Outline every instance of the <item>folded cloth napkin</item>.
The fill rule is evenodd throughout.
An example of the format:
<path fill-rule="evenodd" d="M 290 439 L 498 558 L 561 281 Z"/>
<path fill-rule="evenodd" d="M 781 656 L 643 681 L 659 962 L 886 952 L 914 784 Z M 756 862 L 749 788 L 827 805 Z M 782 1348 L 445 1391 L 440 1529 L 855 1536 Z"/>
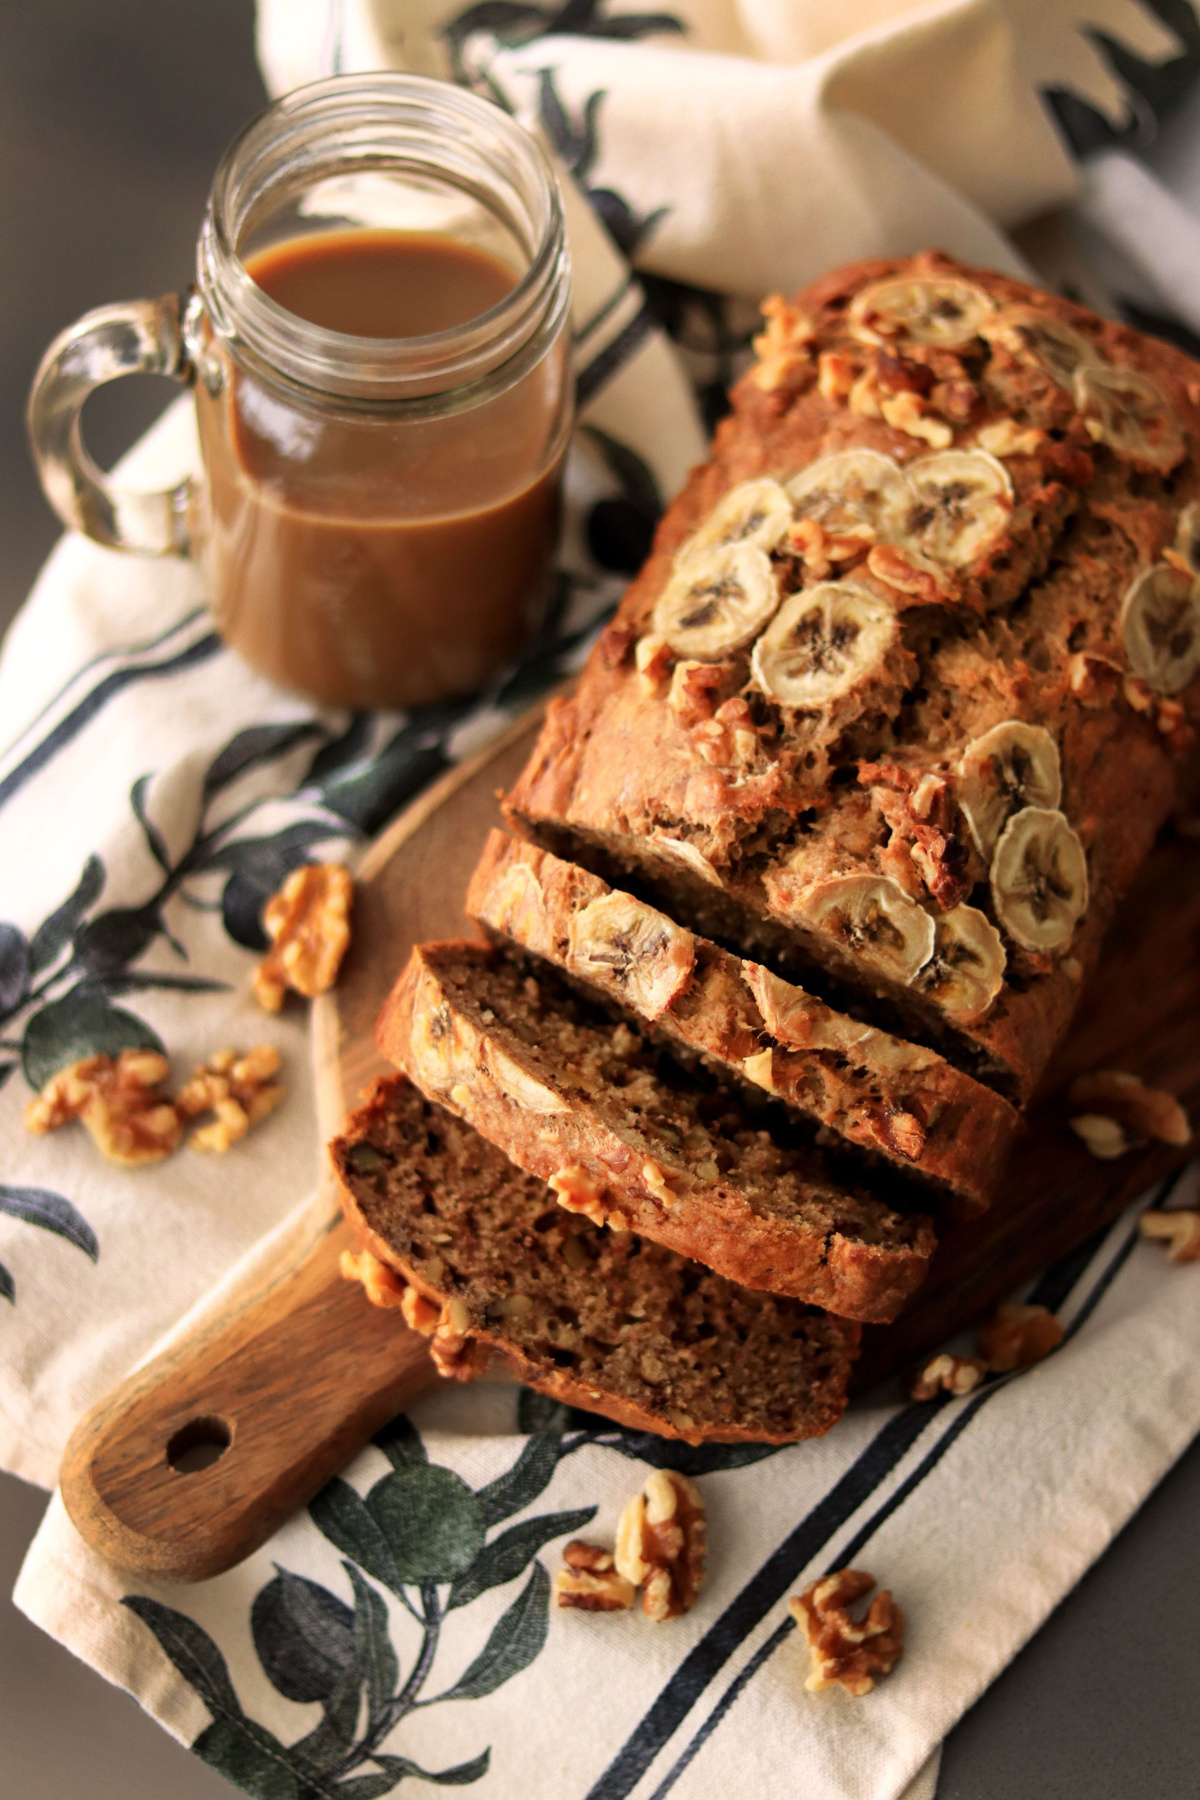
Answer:
<path fill-rule="evenodd" d="M 48 1486 L 73 1421 L 165 1334 L 284 1253 L 317 1149 L 302 1014 L 264 1018 L 246 998 L 263 900 L 300 861 L 347 853 L 432 777 L 474 748 L 580 657 L 702 441 L 754 326 L 754 300 L 848 257 L 935 243 L 1005 268 L 1021 266 L 1000 229 L 1071 195 L 1077 178 L 1042 103 L 1076 104 L 1122 128 L 1131 87 L 1162 85 L 1181 58 L 1178 40 L 1132 0 L 1026 7 L 1009 0 L 857 7 L 854 37 L 833 4 L 692 0 L 667 12 L 580 0 L 557 7 L 518 0 L 263 0 L 259 44 L 275 89 L 343 67 L 403 66 L 471 81 L 520 113 L 559 158 L 574 256 L 581 425 L 572 448 L 559 602 L 544 638 L 516 672 L 474 701 L 398 715 L 321 712 L 257 678 L 214 637 L 194 570 L 122 557 L 69 537 L 53 555 L 0 659 L 0 717 L 19 734 L 0 758 L 0 836 L 6 873 L 0 941 L 0 1283 L 6 1354 L 0 1366 L 0 1463 Z M 55 1501 L 23 1571 L 17 1602 L 248 1792 L 273 1799 L 382 1796 L 415 1772 L 497 1796 L 807 1794 L 818 1800 L 931 1793 L 939 1739 L 1106 1544 L 1200 1425 L 1194 1272 L 1167 1266 L 1124 1222 L 1041 1283 L 1069 1338 L 1050 1363 L 962 1402 L 861 1404 L 827 1441 L 778 1452 L 682 1452 L 490 1386 L 427 1397 L 242 1569 L 195 1589 L 133 1587 L 95 1561 Z M 130 1173 L 101 1163 L 79 1125 L 36 1138 L 21 1129 L 30 1088 L 71 1057 L 130 1044 L 166 1045 L 180 1077 L 215 1050 L 267 1041 L 283 1053 L 285 1103 L 224 1159 L 190 1152 Z M 605 1539 L 649 1463 L 694 1470 L 711 1509 L 712 1572 L 694 1614 L 669 1624 L 548 1613 L 548 1569 L 568 1533 Z M 853 1560 L 891 1586 L 911 1617 L 905 1662 L 866 1702 L 803 1693 L 805 1659 L 784 1602 L 814 1575 Z M 183 401 L 137 449 L 125 473 L 158 487 L 195 462 L 194 433 Z"/>

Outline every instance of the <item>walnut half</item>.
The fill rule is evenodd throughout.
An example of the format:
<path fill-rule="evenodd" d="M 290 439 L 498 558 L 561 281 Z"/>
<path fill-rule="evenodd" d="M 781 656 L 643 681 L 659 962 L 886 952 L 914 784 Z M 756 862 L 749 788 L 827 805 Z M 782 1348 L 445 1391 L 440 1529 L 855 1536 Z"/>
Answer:
<path fill-rule="evenodd" d="M 295 870 L 266 904 L 261 919 L 272 946 L 254 973 L 253 988 L 256 1000 L 267 1011 L 278 1012 L 289 988 L 311 999 L 333 987 L 350 938 L 349 916 L 353 895 L 353 880 L 342 864 L 307 864 Z"/>
<path fill-rule="evenodd" d="M 837 1684 L 857 1698 L 873 1690 L 876 1676 L 889 1674 L 903 1655 L 904 1614 L 887 1589 L 879 1590 L 862 1620 L 853 1619 L 848 1607 L 875 1587 L 875 1577 L 864 1571 L 845 1569 L 819 1579 L 789 1601 L 789 1611 L 805 1633 L 811 1657 L 811 1669 L 805 1685 L 812 1692 Z"/>
<path fill-rule="evenodd" d="M 634 1585 L 616 1571 L 613 1554 L 581 1540 L 573 1540 L 566 1545 L 563 1553 L 566 1566 L 558 1571 L 555 1580 L 555 1600 L 559 1607 L 590 1611 L 628 1610 L 633 1607 L 636 1595 Z"/>
<path fill-rule="evenodd" d="M 1066 1333 L 1059 1320 L 1043 1306 L 1010 1304 L 1001 1305 L 995 1317 L 979 1331 L 978 1351 L 992 1372 L 1006 1373 L 1031 1367 L 1060 1345 Z"/>
<path fill-rule="evenodd" d="M 706 1572 L 706 1517 L 704 1500 L 690 1479 L 674 1471 L 654 1470 L 648 1478 L 642 1491 L 627 1504 L 618 1521 L 614 1558 L 617 1571 L 636 1587 L 643 1587 L 642 1608 L 647 1617 L 660 1622 L 691 1610 Z"/>
<path fill-rule="evenodd" d="M 130 1167 L 158 1161 L 173 1153 L 179 1146 L 184 1125 L 175 1105 L 160 1091 L 170 1069 L 166 1057 L 154 1050 L 126 1049 L 116 1059 L 104 1054 L 80 1059 L 56 1073 L 26 1109 L 25 1124 L 29 1131 L 40 1136 L 77 1118 L 81 1120 L 104 1156 L 110 1161 Z"/>
<path fill-rule="evenodd" d="M 212 1054 L 206 1063 L 198 1067 L 175 1101 L 181 1118 L 191 1119 L 210 1111 L 215 1114 L 214 1122 L 196 1131 L 189 1140 L 191 1148 L 223 1154 L 275 1108 L 284 1097 L 284 1086 L 274 1079 L 282 1065 L 279 1053 L 273 1046 L 263 1044 L 242 1055 L 229 1048 Z"/>

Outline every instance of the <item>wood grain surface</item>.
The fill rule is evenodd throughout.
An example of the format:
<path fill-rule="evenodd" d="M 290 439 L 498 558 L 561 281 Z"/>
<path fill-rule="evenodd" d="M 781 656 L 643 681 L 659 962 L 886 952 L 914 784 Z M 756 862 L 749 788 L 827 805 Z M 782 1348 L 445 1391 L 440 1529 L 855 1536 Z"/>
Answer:
<path fill-rule="evenodd" d="M 63 1500 L 84 1537 L 118 1567 L 160 1578 L 200 1580 L 222 1571 L 257 1547 L 433 1376 L 425 1345 L 393 1312 L 380 1312 L 337 1273 L 338 1255 L 349 1239 L 330 1189 L 329 1211 L 297 1260 L 227 1315 L 139 1370 L 77 1427 L 63 1464 Z M 871 1385 L 989 1310 L 1037 1271 L 1085 1240 L 1188 1154 L 1156 1145 L 1107 1164 L 1095 1161 L 1068 1128 L 1063 1088 L 1076 1073 L 1098 1067 L 1124 1067 L 1169 1090 L 1200 1116 L 1200 844 L 1175 838 L 1160 843 L 1121 912 L 1071 1038 L 1053 1067 L 992 1211 L 948 1236 L 909 1311 L 895 1326 L 867 1328 L 856 1387 Z M 483 755 L 451 772 L 385 830 L 360 862 L 354 936 L 337 990 L 314 1006 L 312 1035 L 321 1141 L 335 1134 L 367 1083 L 386 1067 L 374 1046 L 373 1027 L 380 1005 L 415 941 L 470 931 L 461 906 L 485 833 L 500 820 L 495 794 L 516 779 L 540 722 L 540 707 L 511 726 Z M 230 1440 L 219 1460 L 192 1472 L 172 1466 L 167 1447 L 206 1431 Z"/>

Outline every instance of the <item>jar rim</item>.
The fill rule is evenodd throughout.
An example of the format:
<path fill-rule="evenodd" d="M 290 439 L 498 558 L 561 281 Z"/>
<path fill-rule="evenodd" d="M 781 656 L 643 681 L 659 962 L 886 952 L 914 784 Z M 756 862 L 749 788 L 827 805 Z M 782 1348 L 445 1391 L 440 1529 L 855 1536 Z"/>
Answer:
<path fill-rule="evenodd" d="M 311 393 L 370 404 L 451 399 L 457 410 L 481 386 L 489 395 L 521 377 L 561 326 L 569 290 L 569 264 L 561 200 L 553 172 L 537 139 L 495 103 L 437 78 L 392 72 L 338 75 L 291 91 L 264 109 L 227 147 L 214 177 L 197 252 L 197 282 L 210 325 L 238 359 L 256 365 L 259 373 Z M 514 286 L 485 312 L 455 327 L 413 337 L 361 337 L 320 326 L 291 313 L 256 283 L 238 254 L 238 241 L 269 194 L 284 200 L 335 174 L 388 170 L 389 164 L 472 194 L 520 239 L 530 260 Z"/>

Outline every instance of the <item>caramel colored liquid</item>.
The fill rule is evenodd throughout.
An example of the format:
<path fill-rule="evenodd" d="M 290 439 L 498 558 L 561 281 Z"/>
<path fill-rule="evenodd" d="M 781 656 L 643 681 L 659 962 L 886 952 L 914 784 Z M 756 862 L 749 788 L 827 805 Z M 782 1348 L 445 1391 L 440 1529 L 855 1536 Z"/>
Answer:
<path fill-rule="evenodd" d="M 198 386 L 197 409 L 210 490 L 205 553 L 218 627 L 255 666 L 279 681 L 329 702 L 362 706 L 409 705 L 469 691 L 498 671 L 527 639 L 547 589 L 558 511 L 558 463 L 548 463 L 562 406 L 561 371 L 543 364 L 502 394 L 447 418 L 416 420 L 313 403 L 242 369 L 215 399 Z M 363 338 L 415 337 L 462 325 L 503 300 L 517 278 L 500 260 L 471 245 L 435 235 L 356 230 L 292 239 L 246 261 L 256 283 L 300 320 Z"/>

